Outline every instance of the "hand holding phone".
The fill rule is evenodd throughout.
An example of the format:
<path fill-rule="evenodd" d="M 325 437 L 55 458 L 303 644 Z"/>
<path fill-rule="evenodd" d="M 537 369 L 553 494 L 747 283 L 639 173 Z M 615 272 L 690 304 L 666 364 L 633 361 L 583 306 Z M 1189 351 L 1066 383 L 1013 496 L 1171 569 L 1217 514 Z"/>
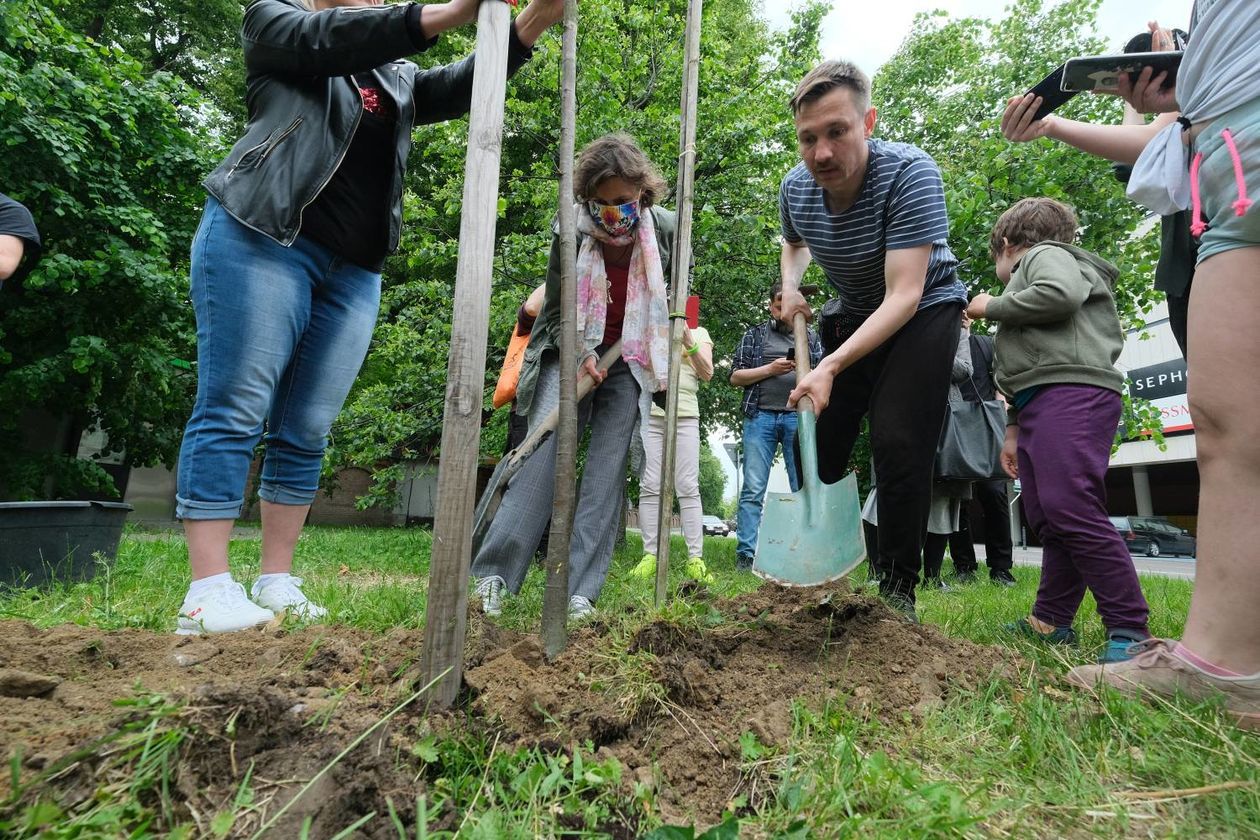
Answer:
<path fill-rule="evenodd" d="M 1043 119 L 1075 96 L 1078 91 L 1064 89 L 1062 83 L 1065 65 L 1060 65 L 1027 93 L 1041 98 L 1042 102 L 1035 112 L 1032 118 L 1034 122 Z"/>
<path fill-rule="evenodd" d="M 1125 76 L 1131 85 L 1146 69 L 1150 67 L 1150 79 L 1165 73 L 1160 88 L 1165 89 L 1172 88 L 1175 84 L 1178 69 L 1183 53 L 1179 51 L 1160 51 L 1103 56 L 1082 57 L 1069 60 L 1064 66 L 1062 85 L 1064 91 L 1103 93 L 1120 93 L 1120 79 Z"/>

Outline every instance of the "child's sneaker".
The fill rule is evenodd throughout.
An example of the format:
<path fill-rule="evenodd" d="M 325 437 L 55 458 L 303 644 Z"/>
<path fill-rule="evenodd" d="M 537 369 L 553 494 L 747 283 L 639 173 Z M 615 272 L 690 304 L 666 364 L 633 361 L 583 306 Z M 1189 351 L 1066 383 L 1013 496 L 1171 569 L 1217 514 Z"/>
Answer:
<path fill-rule="evenodd" d="M 1136 631 L 1117 630 L 1109 632 L 1107 643 L 1097 661 L 1101 664 L 1116 663 L 1127 661 L 1132 658 L 1136 651 L 1135 644 L 1146 640 L 1149 636 L 1139 636 Z"/>
<path fill-rule="evenodd" d="M 1076 645 L 1078 640 L 1075 630 L 1071 627 L 1057 627 L 1048 633 L 1044 633 L 1035 628 L 1027 618 L 1022 618 L 1017 621 L 1003 626 L 1004 631 L 1048 644 L 1059 645 Z"/>
<path fill-rule="evenodd" d="M 594 616 L 595 608 L 591 601 L 584 596 L 579 595 L 575 595 L 570 597 L 568 605 L 568 617 L 571 622 L 576 622 L 585 620 Z"/>
<path fill-rule="evenodd" d="M 474 594 L 481 599 L 483 613 L 488 616 L 500 616 L 502 607 L 503 592 L 506 587 L 506 581 L 499 575 L 490 575 L 477 581 Z"/>
<path fill-rule="evenodd" d="M 205 633 L 223 633 L 240 631 L 266 623 L 276 618 L 272 611 L 254 603 L 247 597 L 243 585 L 230 579 L 210 586 L 195 596 L 187 595 L 182 605 L 177 624 L 177 635 L 199 635 Z"/>
<path fill-rule="evenodd" d="M 1194 700 L 1221 698 L 1225 712 L 1242 728 L 1260 731 L 1260 673 L 1240 676 L 1219 676 L 1209 673 L 1178 654 L 1175 641 L 1152 638 L 1130 645 L 1131 659 L 1116 663 L 1078 666 L 1068 672 L 1067 681 L 1077 687 L 1092 691 L 1103 683 L 1125 694 L 1134 695 L 1144 691 L 1163 696 L 1183 695 Z"/>
<path fill-rule="evenodd" d="M 260 580 L 255 582 L 251 589 L 253 601 L 277 614 L 287 612 L 299 619 L 309 621 L 318 621 L 327 617 L 327 609 L 309 600 L 301 590 L 302 580 L 291 575 L 285 575 L 266 581 Z"/>
<path fill-rule="evenodd" d="M 639 563 L 630 570 L 629 575 L 633 578 L 646 581 L 655 578 L 657 561 L 656 555 L 649 553 L 645 553 Z"/>
<path fill-rule="evenodd" d="M 686 576 L 700 583 L 710 585 L 714 583 L 714 579 L 702 558 L 697 556 L 689 558 L 686 563 L 684 569 Z"/>

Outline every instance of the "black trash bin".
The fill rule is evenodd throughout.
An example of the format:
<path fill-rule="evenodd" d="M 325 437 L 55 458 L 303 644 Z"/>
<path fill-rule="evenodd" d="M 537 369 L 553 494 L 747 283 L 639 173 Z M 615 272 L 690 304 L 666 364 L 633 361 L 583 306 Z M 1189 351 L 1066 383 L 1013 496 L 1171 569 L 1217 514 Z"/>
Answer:
<path fill-rule="evenodd" d="M 97 553 L 111 564 L 115 558 L 125 520 L 133 506 L 124 503 L 89 501 L 52 501 L 48 502 L 16 502 L 0 503 L 0 584 L 30 587 L 43 585 L 52 581 L 79 581 L 91 579 L 98 570 Z"/>

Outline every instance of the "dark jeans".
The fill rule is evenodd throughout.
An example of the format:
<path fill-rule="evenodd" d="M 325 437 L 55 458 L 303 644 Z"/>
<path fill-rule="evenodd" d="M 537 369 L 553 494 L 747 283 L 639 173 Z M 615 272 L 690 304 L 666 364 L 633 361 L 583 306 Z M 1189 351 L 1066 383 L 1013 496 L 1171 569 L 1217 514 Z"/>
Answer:
<path fill-rule="evenodd" d="M 869 414 L 879 522 L 876 566 L 888 574 L 881 582 L 882 594 L 897 594 L 912 601 L 920 570 L 930 504 L 935 455 L 947 406 L 951 370 L 959 336 L 961 304 L 945 303 L 921 310 L 883 345 L 835 377 L 828 407 L 819 416 L 817 426 L 819 472 L 823 482 L 834 483 L 844 476 L 863 417 Z"/>
<path fill-rule="evenodd" d="M 941 578 L 943 562 L 946 546 L 950 539 L 950 535 L 939 534 L 928 532 L 925 537 L 923 552 L 923 577 L 925 581 Z"/>
<path fill-rule="evenodd" d="M 1004 479 L 972 483 L 973 497 L 980 503 L 983 515 L 987 565 L 991 574 L 998 571 L 1010 571 L 1013 565 L 1012 556 L 1012 541 L 1009 520 L 1009 509 L 1008 484 Z M 949 547 L 956 574 L 973 573 L 979 569 L 974 549 L 974 539 L 970 529 L 968 503 L 964 502 L 961 510 L 959 531 L 949 536 Z"/>
<path fill-rule="evenodd" d="M 1148 608 L 1128 549 L 1106 513 L 1104 479 L 1122 406 L 1121 395 L 1107 389 L 1080 385 L 1054 385 L 1043 387 L 1019 413 L 1018 462 L 1024 508 L 1029 523 L 1043 544 L 1041 580 L 1032 615 L 1057 627 L 1071 626 L 1087 588 L 1093 594 L 1105 628 L 1147 631 Z"/>

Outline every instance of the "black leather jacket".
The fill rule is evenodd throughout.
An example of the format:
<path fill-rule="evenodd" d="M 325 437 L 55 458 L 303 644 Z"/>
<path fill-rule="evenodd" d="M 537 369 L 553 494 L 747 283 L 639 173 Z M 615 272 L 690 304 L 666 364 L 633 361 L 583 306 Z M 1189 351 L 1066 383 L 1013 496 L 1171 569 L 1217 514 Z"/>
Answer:
<path fill-rule="evenodd" d="M 408 17 L 414 4 L 373 7 L 343 7 L 311 13 L 296 0 L 256 0 L 245 11 L 241 36 L 247 73 L 248 124 L 226 159 L 204 180 L 204 186 L 236 220 L 288 247 L 301 229 L 302 213 L 330 180 L 349 148 L 364 109 L 352 74 L 370 72 L 397 107 L 395 159 L 388 249 L 393 252 L 399 241 L 403 179 L 413 126 L 452 119 L 466 113 L 470 106 L 475 55 L 446 66 L 423 70 L 402 58 L 430 46 L 434 41 L 422 44 L 413 39 Z M 532 55 L 512 29 L 508 68 L 509 76 Z"/>

